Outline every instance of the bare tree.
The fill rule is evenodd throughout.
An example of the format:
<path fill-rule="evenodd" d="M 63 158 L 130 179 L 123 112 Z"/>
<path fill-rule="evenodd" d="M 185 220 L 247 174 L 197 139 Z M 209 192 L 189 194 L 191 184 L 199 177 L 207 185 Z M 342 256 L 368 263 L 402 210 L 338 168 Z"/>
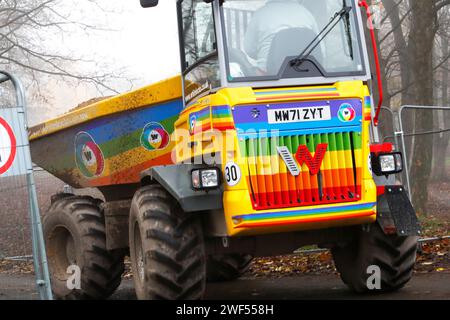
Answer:
<path fill-rule="evenodd" d="M 450 17 L 450 13 L 448 9 L 441 11 L 439 18 L 439 26 L 437 44 L 435 49 L 436 53 L 435 56 L 438 57 L 438 61 L 442 61 L 439 67 L 436 71 L 435 84 L 435 98 L 436 104 L 441 105 L 445 107 L 449 107 L 449 94 L 450 74 L 448 57 L 450 56 L 450 41 L 449 37 L 450 25 L 449 19 Z M 435 121 L 435 127 L 436 127 L 443 131 L 438 135 L 435 136 L 435 147 L 433 159 L 433 173 L 432 177 L 435 182 L 445 182 L 449 180 L 449 176 L 447 170 L 446 161 L 450 135 L 448 131 L 450 128 L 450 112 L 440 111 L 439 115 Z"/>
<path fill-rule="evenodd" d="M 27 82 L 35 85 L 39 91 L 42 77 L 46 78 L 69 80 L 91 84 L 102 92 L 117 92 L 112 83 L 118 79 L 125 80 L 124 70 L 115 70 L 102 66 L 100 62 L 91 57 L 85 58 L 52 45 L 53 39 L 58 35 L 62 37 L 67 34 L 76 30 L 88 33 L 108 29 L 82 22 L 80 18 L 74 18 L 73 12 L 76 1 L 71 2 L 69 7 L 68 1 L 56 0 L 0 0 L 0 68 L 11 70 L 20 74 Z M 88 5 L 87 11 L 98 11 L 98 15 L 105 14 L 105 9 L 100 6 L 97 0 L 84 0 L 83 5 L 85 9 Z"/>
<path fill-rule="evenodd" d="M 385 79 L 388 101 L 398 106 L 410 104 L 423 105 L 433 105 L 439 89 L 437 80 L 442 79 L 442 99 L 444 104 L 447 99 L 448 77 L 443 72 L 448 66 L 448 40 L 444 39 L 449 31 L 449 26 L 441 16 L 448 10 L 449 0 L 381 0 L 386 10 L 382 31 L 378 33 L 378 39 L 383 58 L 383 75 Z M 413 198 L 417 211 L 424 213 L 428 198 L 428 186 L 430 179 L 433 161 L 433 136 L 429 135 L 412 140 L 408 143 L 407 149 L 412 151 L 411 175 L 413 179 Z M 432 110 L 426 110 L 413 113 L 407 113 L 404 119 L 406 123 L 405 128 L 407 132 L 422 131 L 432 131 L 435 121 Z M 441 141 L 440 146 L 446 146 L 445 141 Z M 442 158 L 438 162 L 442 164 Z M 441 46 L 441 50 L 436 49 Z"/>

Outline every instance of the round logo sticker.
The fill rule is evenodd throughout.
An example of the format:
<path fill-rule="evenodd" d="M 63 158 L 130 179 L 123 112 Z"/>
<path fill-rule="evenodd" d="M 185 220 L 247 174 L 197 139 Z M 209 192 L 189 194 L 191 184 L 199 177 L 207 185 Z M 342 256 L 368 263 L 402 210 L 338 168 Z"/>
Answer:
<path fill-rule="evenodd" d="M 189 127 L 190 133 L 193 133 L 194 132 L 197 120 L 197 118 L 195 114 L 194 114 L 190 116 L 189 121 Z"/>
<path fill-rule="evenodd" d="M 339 110 L 338 115 L 339 120 L 343 122 L 350 122 L 354 120 L 356 116 L 356 114 L 355 110 L 350 104 L 346 103 L 345 103 L 343 104 L 342 104 Z"/>
<path fill-rule="evenodd" d="M 96 144 L 91 135 L 85 132 L 81 132 L 76 135 L 75 140 L 75 157 L 77 166 L 81 172 L 85 177 L 90 178 L 99 176 L 103 173 L 104 167 L 104 157 L 100 147 Z"/>
<path fill-rule="evenodd" d="M 12 129 L 8 123 L 4 119 L 0 117 L 0 175 L 4 173 L 10 169 L 14 161 L 16 154 L 16 139 Z"/>
<path fill-rule="evenodd" d="M 146 149 L 151 151 L 158 150 L 166 148 L 170 141 L 170 137 L 168 133 L 161 124 L 155 122 L 151 122 L 145 126 L 143 132 L 141 136 L 141 143 Z"/>

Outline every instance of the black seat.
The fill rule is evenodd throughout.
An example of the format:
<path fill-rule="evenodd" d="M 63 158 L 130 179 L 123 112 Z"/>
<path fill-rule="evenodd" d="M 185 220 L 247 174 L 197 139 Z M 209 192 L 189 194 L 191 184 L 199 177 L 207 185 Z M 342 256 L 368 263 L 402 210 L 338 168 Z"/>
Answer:
<path fill-rule="evenodd" d="M 272 42 L 267 61 L 267 70 L 268 74 L 273 75 L 278 74 L 280 68 L 286 57 L 297 57 L 318 34 L 309 28 L 290 28 L 279 31 L 275 36 Z M 320 62 L 322 61 L 322 54 L 320 50 L 320 45 L 313 51 L 315 59 Z"/>

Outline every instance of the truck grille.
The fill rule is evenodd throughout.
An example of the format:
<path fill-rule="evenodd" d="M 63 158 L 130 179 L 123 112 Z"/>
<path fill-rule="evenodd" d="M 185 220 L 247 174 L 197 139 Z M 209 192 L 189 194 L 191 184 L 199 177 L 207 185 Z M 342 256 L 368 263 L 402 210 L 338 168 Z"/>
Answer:
<path fill-rule="evenodd" d="M 362 164 L 361 141 L 361 133 L 353 131 L 346 132 L 292 135 L 281 137 L 270 137 L 248 138 L 241 141 L 241 146 L 245 153 L 248 168 L 247 181 L 253 205 L 256 210 L 262 210 L 272 208 L 296 207 L 335 203 L 352 202 L 360 200 L 361 194 L 361 172 Z M 313 158 L 319 144 L 327 144 L 327 149 L 318 174 L 311 174 L 309 167 L 305 162 L 301 167 L 301 172 L 296 176 L 291 174 L 285 162 L 278 153 L 277 147 L 287 147 L 294 159 L 299 146 L 306 146 Z"/>

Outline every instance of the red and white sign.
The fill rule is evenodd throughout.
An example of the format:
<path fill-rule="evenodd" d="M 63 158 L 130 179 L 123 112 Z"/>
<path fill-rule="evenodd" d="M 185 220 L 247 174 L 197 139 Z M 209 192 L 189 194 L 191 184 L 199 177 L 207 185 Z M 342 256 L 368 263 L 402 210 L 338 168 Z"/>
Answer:
<path fill-rule="evenodd" d="M 6 172 L 10 169 L 14 161 L 16 154 L 16 148 L 17 146 L 16 142 L 16 138 L 13 131 L 11 127 L 6 120 L 0 117 L 0 176 Z"/>

